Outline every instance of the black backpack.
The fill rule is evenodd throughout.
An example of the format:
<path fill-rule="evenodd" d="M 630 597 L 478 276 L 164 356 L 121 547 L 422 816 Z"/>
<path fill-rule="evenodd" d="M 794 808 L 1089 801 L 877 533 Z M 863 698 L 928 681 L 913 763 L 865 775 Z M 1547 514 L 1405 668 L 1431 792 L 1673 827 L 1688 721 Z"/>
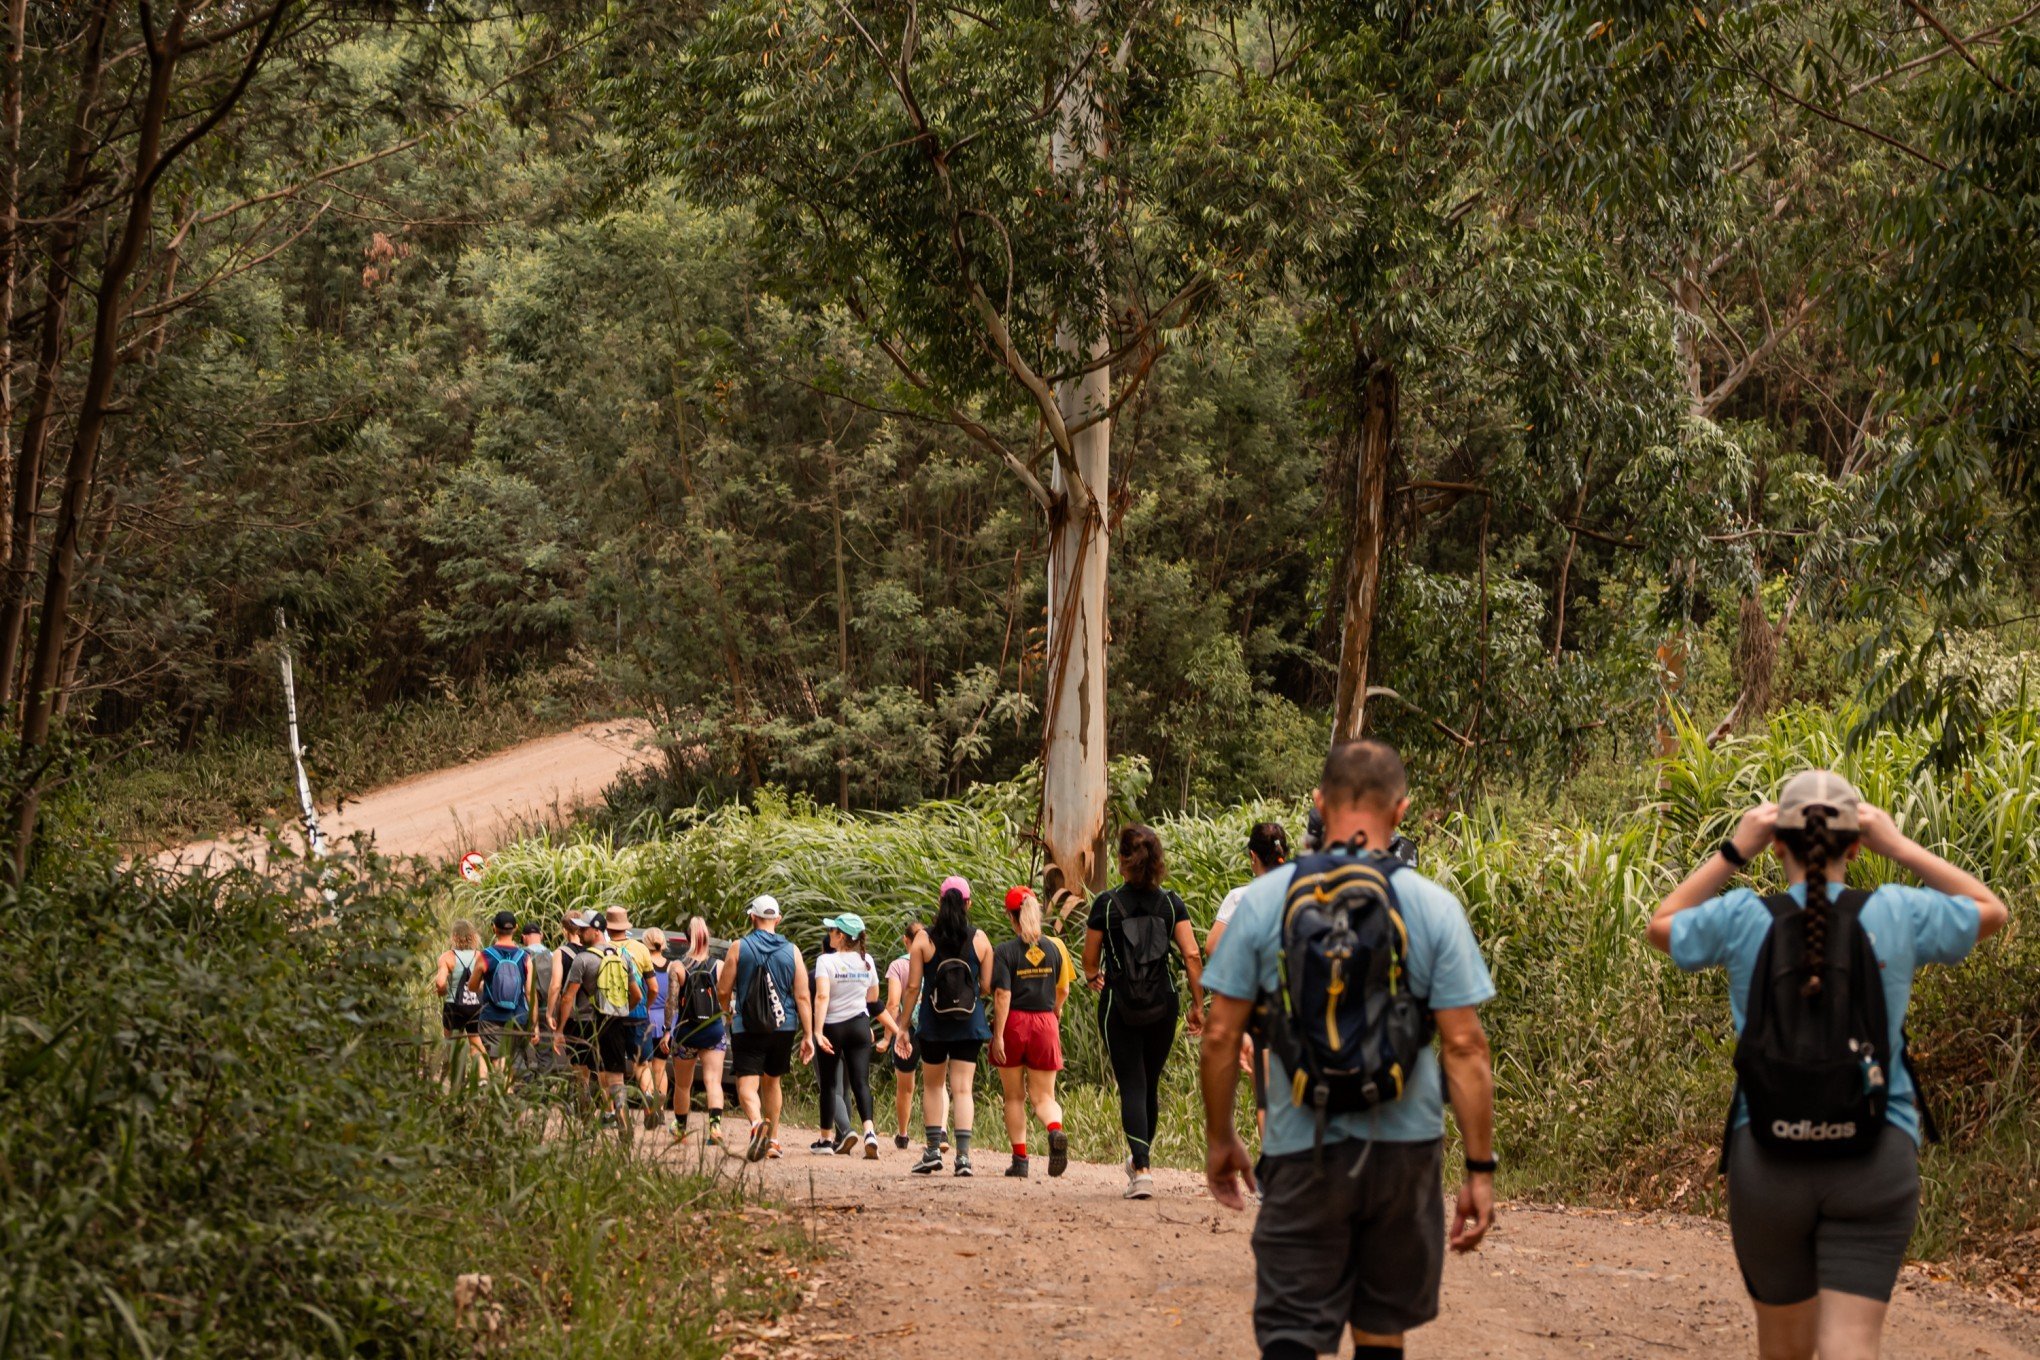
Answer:
<path fill-rule="evenodd" d="M 720 1013 L 714 978 L 715 959 L 686 962 L 683 973 L 684 991 L 679 1008 L 680 1019 L 687 1024 L 704 1024 L 715 1019 Z"/>
<path fill-rule="evenodd" d="M 1403 861 L 1385 852 L 1327 853 L 1304 855 L 1297 864 L 1284 901 L 1278 988 L 1257 999 L 1256 1026 L 1264 1047 L 1280 1059 L 1291 1081 L 1294 1102 L 1316 1118 L 1316 1147 L 1321 1151 L 1328 1115 L 1364 1112 L 1401 1098 L 1412 1069 L 1432 1038 L 1436 1025 L 1426 1000 L 1411 992 L 1407 967 L 1408 936 L 1392 881 Z"/>
<path fill-rule="evenodd" d="M 745 1031 L 753 1033 L 771 1033 L 781 1030 L 786 1014 L 786 1003 L 766 961 L 762 958 L 757 961 L 739 1004 L 739 1015 Z"/>
<path fill-rule="evenodd" d="M 937 958 L 934 962 L 931 985 L 932 1011 L 937 1016 L 970 1016 L 975 1013 L 981 990 L 979 965 L 974 955 L 967 960 L 961 957 Z"/>
<path fill-rule="evenodd" d="M 1748 1105 L 1751 1136 L 1767 1151 L 1819 1158 L 1859 1157 L 1873 1150 L 1885 1125 L 1889 1093 L 1889 1025 L 1879 963 L 1859 915 L 1870 894 L 1856 888 L 1836 892 L 1829 903 L 1821 986 L 1812 996 L 1803 995 L 1806 912 L 1788 893 L 1763 899 L 1774 919 L 1755 960 L 1743 1031 L 1735 1048 L 1736 1091 Z M 1737 1103 L 1732 1095 L 1722 1154 L 1723 1171 Z"/>
<path fill-rule="evenodd" d="M 1177 899 L 1173 893 L 1163 895 L 1168 905 L 1163 913 L 1127 914 L 1121 893 L 1113 892 L 1105 896 L 1106 937 L 1113 1013 L 1135 1025 L 1150 1024 L 1166 1016 L 1177 999 L 1177 985 L 1169 965 Z M 1115 923 L 1113 906 L 1119 907 Z"/>

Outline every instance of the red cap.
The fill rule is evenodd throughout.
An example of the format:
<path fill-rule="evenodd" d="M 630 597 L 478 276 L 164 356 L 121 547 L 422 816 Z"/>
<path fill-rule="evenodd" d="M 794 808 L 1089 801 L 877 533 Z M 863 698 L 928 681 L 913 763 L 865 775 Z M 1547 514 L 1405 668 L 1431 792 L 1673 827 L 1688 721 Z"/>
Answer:
<path fill-rule="evenodd" d="M 1024 886 L 1015 886 L 1009 888 L 1005 896 L 1005 907 L 1010 912 L 1019 910 L 1027 897 L 1032 895 L 1031 889 Z"/>

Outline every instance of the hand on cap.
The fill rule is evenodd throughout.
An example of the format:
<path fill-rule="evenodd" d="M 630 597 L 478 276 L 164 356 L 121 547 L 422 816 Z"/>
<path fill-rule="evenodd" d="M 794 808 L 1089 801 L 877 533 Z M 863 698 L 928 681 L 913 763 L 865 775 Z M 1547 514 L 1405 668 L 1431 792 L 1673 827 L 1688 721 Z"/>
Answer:
<path fill-rule="evenodd" d="M 1909 840 L 1897 827 L 1890 814 L 1867 802 L 1860 802 L 1857 806 L 1861 845 L 1865 850 L 1890 858 Z"/>
<path fill-rule="evenodd" d="M 1744 814 L 1732 838 L 1737 848 L 1747 859 L 1754 860 L 1770 847 L 1775 837 L 1779 808 L 1775 802 L 1765 802 L 1751 809 Z"/>

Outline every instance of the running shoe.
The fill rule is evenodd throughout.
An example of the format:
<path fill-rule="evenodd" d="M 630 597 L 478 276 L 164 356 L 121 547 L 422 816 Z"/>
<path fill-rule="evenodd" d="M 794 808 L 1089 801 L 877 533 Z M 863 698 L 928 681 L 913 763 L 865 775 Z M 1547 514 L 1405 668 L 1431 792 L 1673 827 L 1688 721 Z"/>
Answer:
<path fill-rule="evenodd" d="M 910 1169 L 913 1175 L 930 1175 L 942 1168 L 943 1160 L 941 1153 L 931 1147 L 925 1149 L 921 1157 Z"/>
<path fill-rule="evenodd" d="M 746 1153 L 746 1161 L 755 1163 L 765 1158 L 770 1147 L 774 1146 L 774 1140 L 770 1139 L 769 1128 L 762 1120 L 750 1125 L 750 1133 Z"/>
<path fill-rule="evenodd" d="M 1050 1177 L 1061 1177 L 1068 1166 L 1068 1140 L 1065 1132 L 1059 1129 L 1050 1131 L 1048 1137 L 1050 1152 L 1048 1171 Z"/>
<path fill-rule="evenodd" d="M 1123 1197 L 1130 1200 L 1144 1200 L 1152 1198 L 1154 1193 L 1153 1179 L 1148 1170 L 1134 1168 L 1129 1158 L 1128 1169 L 1128 1184 Z"/>
<path fill-rule="evenodd" d="M 896 1150 L 905 1150 L 909 1148 L 911 1142 L 909 1135 L 902 1133 L 894 1134 L 894 1143 Z"/>
<path fill-rule="evenodd" d="M 773 1159 L 779 1159 L 783 1157 L 783 1150 L 780 1141 L 772 1138 L 769 1143 L 768 1158 Z"/>
<path fill-rule="evenodd" d="M 808 1149 L 811 1155 L 822 1156 L 837 1156 L 833 1142 L 814 1144 Z"/>
<path fill-rule="evenodd" d="M 1009 1178 L 1026 1179 L 1029 1175 L 1029 1159 L 1025 1157 L 1014 1156 L 1009 1166 L 1003 1174 Z"/>
<path fill-rule="evenodd" d="M 815 1153 L 833 1153 L 835 1144 L 833 1140 L 825 1134 L 811 1143 L 809 1150 Z"/>
<path fill-rule="evenodd" d="M 975 1177 L 969 1153 L 960 1153 L 956 1156 L 953 1174 L 957 1177 L 970 1178 Z"/>
<path fill-rule="evenodd" d="M 950 1153 L 952 1149 L 952 1145 L 946 1130 L 942 1135 L 939 1147 L 942 1154 L 946 1155 Z"/>
<path fill-rule="evenodd" d="M 875 1133 L 866 1132 L 863 1139 L 865 1159 L 870 1160 L 879 1159 L 880 1151 L 878 1139 Z"/>
<path fill-rule="evenodd" d="M 649 1131 L 656 1131 L 661 1127 L 662 1119 L 662 1113 L 656 1107 L 648 1107 L 643 1116 L 643 1127 Z"/>
<path fill-rule="evenodd" d="M 845 1131 L 833 1146 L 833 1152 L 839 1156 L 849 1156 L 854 1154 L 860 1142 L 860 1136 L 854 1132 Z"/>

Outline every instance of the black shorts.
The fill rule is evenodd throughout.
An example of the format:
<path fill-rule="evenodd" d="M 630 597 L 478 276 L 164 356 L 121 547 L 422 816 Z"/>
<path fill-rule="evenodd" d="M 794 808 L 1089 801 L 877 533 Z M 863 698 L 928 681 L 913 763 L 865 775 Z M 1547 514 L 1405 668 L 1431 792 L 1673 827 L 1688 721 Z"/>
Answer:
<path fill-rule="evenodd" d="M 1336 1353 L 1348 1327 L 1380 1335 L 1400 1335 L 1437 1317 L 1445 1241 L 1441 1141 L 1402 1143 L 1345 1141 L 1325 1144 L 1321 1170 L 1310 1151 L 1262 1158 L 1257 1169 L 1262 1201 L 1251 1238 L 1256 1265 L 1255 1333 L 1262 1349 L 1283 1339 L 1309 1346 L 1321 1354 Z M 1357 1177 L 1352 1174 L 1364 1152 L 1367 1160 Z"/>
<path fill-rule="evenodd" d="M 900 1056 L 898 1040 L 895 1040 L 890 1052 L 893 1069 L 897 1073 L 911 1073 L 919 1071 L 922 1061 L 919 1037 L 909 1035 L 913 1045 L 912 1056 L 904 1059 Z"/>
<path fill-rule="evenodd" d="M 978 1063 L 985 1040 L 979 1039 L 942 1040 L 916 1038 L 916 1051 L 924 1062 L 931 1064 L 941 1064 L 952 1062 Z"/>
<path fill-rule="evenodd" d="M 480 1004 L 465 1006 L 457 1004 L 445 1004 L 442 1008 L 442 1023 L 445 1033 L 450 1037 L 456 1035 L 475 1035 L 481 1033 L 481 1018 L 482 1008 Z"/>
<path fill-rule="evenodd" d="M 731 1065 L 733 1075 L 737 1077 L 784 1077 L 790 1070 L 798 1035 L 795 1031 L 740 1032 L 732 1036 Z"/>
<path fill-rule="evenodd" d="M 487 1054 L 492 1059 L 513 1061 L 529 1041 L 528 1022 L 516 1019 L 498 1020 L 482 1018 L 478 1030 Z"/>
<path fill-rule="evenodd" d="M 1796 1158 L 1760 1147 L 1745 1127 L 1734 1131 L 1729 1150 L 1727 1203 L 1734 1249 L 1747 1291 L 1759 1303 L 1782 1307 L 1810 1300 L 1825 1289 L 1888 1303 L 1918 1216 L 1921 1188 L 1915 1143 L 1902 1129 L 1886 1126 L 1875 1148 L 1866 1156 L 1830 1159 Z"/>
<path fill-rule="evenodd" d="M 627 1071 L 630 1054 L 631 1033 L 628 1019 L 597 1016 L 591 1020 L 569 1020 L 564 1031 L 568 1054 L 574 1065 L 594 1072 L 621 1075 Z"/>

